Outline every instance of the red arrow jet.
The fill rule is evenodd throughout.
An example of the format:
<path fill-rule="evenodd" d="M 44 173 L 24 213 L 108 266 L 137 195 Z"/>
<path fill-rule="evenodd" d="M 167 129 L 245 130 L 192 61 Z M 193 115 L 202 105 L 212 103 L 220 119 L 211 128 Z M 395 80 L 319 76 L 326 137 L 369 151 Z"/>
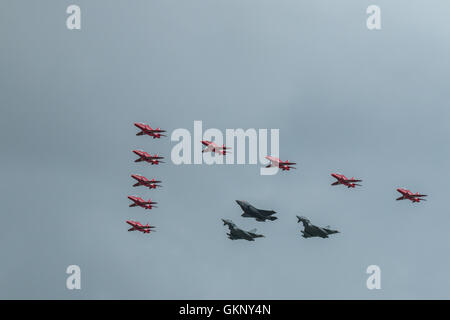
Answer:
<path fill-rule="evenodd" d="M 353 178 L 349 179 L 344 175 L 335 173 L 332 173 L 331 176 L 338 180 L 330 185 L 333 185 L 331 186 L 339 185 L 341 184 L 346 186 L 349 188 L 355 188 L 355 186 L 362 186 L 356 182 L 362 182 L 362 180 L 359 180 L 352 177 Z"/>
<path fill-rule="evenodd" d="M 148 209 L 157 208 L 157 207 L 153 205 L 158 203 L 156 202 L 152 202 L 150 198 L 148 201 L 146 201 L 139 197 L 133 196 L 128 196 L 128 199 L 134 202 L 128 206 L 130 207 L 134 207 L 139 206 L 143 208 Z"/>
<path fill-rule="evenodd" d="M 208 152 L 218 153 L 222 155 L 226 155 L 227 151 L 229 153 L 231 152 L 226 150 L 231 149 L 229 148 L 224 145 L 221 147 L 216 144 L 213 142 L 205 140 L 202 140 L 201 143 L 207 147 L 201 151 L 203 152 L 201 153 Z"/>
<path fill-rule="evenodd" d="M 419 203 L 420 201 L 424 201 L 427 199 L 422 199 L 422 197 L 426 197 L 427 195 L 417 193 L 413 193 L 409 190 L 401 188 L 398 188 L 397 191 L 403 195 L 395 200 L 402 200 L 407 199 L 413 202 L 413 203 L 415 202 Z"/>
<path fill-rule="evenodd" d="M 144 151 L 140 150 L 133 150 L 133 154 L 134 153 L 140 157 L 141 158 L 136 159 L 135 162 L 140 162 L 145 161 L 153 165 L 157 165 L 160 163 L 165 163 L 159 159 L 164 159 L 164 157 L 161 157 L 156 154 L 154 155 L 153 156 Z"/>
<path fill-rule="evenodd" d="M 166 135 L 160 133 L 163 133 L 167 131 L 163 130 L 159 129 L 161 128 L 152 129 L 149 125 L 141 123 L 134 123 L 134 124 L 137 128 L 141 130 L 141 131 L 136 134 L 137 136 L 148 135 L 154 138 L 155 139 L 156 138 L 165 137 Z"/>
<path fill-rule="evenodd" d="M 283 161 L 278 158 L 270 156 L 266 156 L 265 158 L 267 159 L 271 162 L 270 164 L 266 166 L 266 168 L 273 167 L 278 167 L 284 171 L 288 171 L 291 169 L 297 169 L 294 167 L 291 166 L 297 164 L 294 162 L 289 162 L 289 160 L 283 162 Z"/>
<path fill-rule="evenodd" d="M 134 174 L 132 174 L 131 177 L 136 180 L 137 180 L 137 183 L 134 184 L 133 187 L 141 186 L 145 186 L 149 188 L 150 189 L 156 189 L 156 187 L 161 187 L 163 186 L 157 184 L 163 182 L 155 179 L 149 180 L 145 177 L 140 175 Z"/>
<path fill-rule="evenodd" d="M 155 230 L 150 230 L 156 227 L 155 226 L 151 226 L 147 223 L 146 225 L 143 225 L 139 222 L 131 220 L 128 220 L 125 222 L 133 227 L 127 230 L 130 231 L 139 231 L 145 233 L 150 233 L 150 231 L 155 232 Z"/>

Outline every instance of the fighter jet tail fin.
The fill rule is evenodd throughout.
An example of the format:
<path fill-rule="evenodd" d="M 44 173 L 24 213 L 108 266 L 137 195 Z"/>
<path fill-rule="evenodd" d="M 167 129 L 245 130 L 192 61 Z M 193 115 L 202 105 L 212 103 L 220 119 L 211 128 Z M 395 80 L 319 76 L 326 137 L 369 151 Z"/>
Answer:
<path fill-rule="evenodd" d="M 298 216 L 297 214 L 298 223 L 302 222 L 304 226 L 305 225 L 306 225 L 310 223 L 310 220 L 305 217 L 301 216 Z"/>

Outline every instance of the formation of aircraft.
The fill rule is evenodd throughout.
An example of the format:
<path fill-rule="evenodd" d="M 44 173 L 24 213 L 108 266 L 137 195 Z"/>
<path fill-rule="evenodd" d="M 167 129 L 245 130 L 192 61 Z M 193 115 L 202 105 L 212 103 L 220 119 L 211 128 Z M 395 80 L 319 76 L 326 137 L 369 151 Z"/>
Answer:
<path fill-rule="evenodd" d="M 134 161 L 136 162 L 140 162 L 144 161 L 149 163 L 152 165 L 157 165 L 160 163 L 164 163 L 164 162 L 160 160 L 165 158 L 157 155 L 158 154 L 152 155 L 151 155 L 146 152 L 142 150 L 133 150 L 133 154 L 134 153 L 140 157 Z"/>
<path fill-rule="evenodd" d="M 398 188 L 396 189 L 402 196 L 396 199 L 397 201 L 400 200 L 409 200 L 414 203 L 418 203 L 422 201 L 423 201 L 427 200 L 422 198 L 427 196 L 428 195 L 418 193 L 414 193 L 407 189 L 402 188 Z M 331 184 L 333 186 L 339 185 L 341 184 L 346 186 L 349 188 L 355 188 L 355 186 L 360 186 L 362 185 L 357 183 L 362 181 L 363 180 L 353 178 L 349 179 L 344 175 L 335 173 L 332 173 L 331 176 L 338 180 Z"/>
<path fill-rule="evenodd" d="M 226 155 L 228 151 L 229 154 L 231 152 L 226 150 L 231 149 L 225 146 L 226 145 L 219 146 L 213 142 L 206 140 L 202 140 L 201 143 L 205 146 L 207 147 L 202 150 L 202 153 L 207 152 L 217 153 L 222 155 Z"/>
<path fill-rule="evenodd" d="M 298 223 L 302 222 L 305 230 L 301 231 L 303 238 L 319 237 L 322 238 L 328 238 L 332 234 L 339 233 L 339 231 L 331 229 L 329 226 L 325 227 L 319 227 L 311 224 L 310 220 L 304 217 L 298 216 Z M 236 203 L 241 207 L 244 212 L 241 216 L 254 218 L 258 221 L 264 222 L 267 220 L 275 220 L 278 218 L 271 216 L 276 212 L 272 210 L 265 210 L 257 209 L 246 201 L 242 200 L 236 200 Z M 243 230 L 239 228 L 230 220 L 226 219 L 222 219 L 223 223 L 229 228 L 229 233 L 227 233 L 228 238 L 232 240 L 243 239 L 250 241 L 254 241 L 255 238 L 262 237 L 265 235 L 257 234 L 255 229 L 248 231 Z"/>
<path fill-rule="evenodd" d="M 236 203 L 242 208 L 243 212 L 242 217 L 246 217 L 255 218 L 257 222 L 258 221 L 263 222 L 267 220 L 275 221 L 278 218 L 273 216 L 276 212 L 272 210 L 266 210 L 258 209 L 256 208 L 246 201 L 242 200 L 236 200 Z"/>
<path fill-rule="evenodd" d="M 303 224 L 302 237 L 305 238 L 310 238 L 314 237 L 327 238 L 332 234 L 341 233 L 337 230 L 331 229 L 329 226 L 325 227 L 319 227 L 312 224 L 308 218 L 301 216 L 297 216 L 298 222 Z M 276 213 L 274 210 L 265 210 L 256 208 L 245 200 L 235 200 L 236 202 L 241 208 L 243 210 L 242 217 L 248 217 L 253 218 L 257 221 L 264 222 L 268 220 L 274 221 L 278 218 L 272 215 Z M 262 237 L 262 235 L 258 235 L 254 232 L 257 230 L 246 231 L 239 228 L 230 220 L 221 219 L 225 225 L 227 225 L 230 231 L 227 235 L 229 239 L 235 240 L 238 239 L 245 239 L 253 242 L 255 237 Z M 331 176 L 337 180 L 330 185 L 333 186 L 340 185 L 341 184 L 350 188 L 354 188 L 361 185 L 357 183 L 363 180 L 353 178 L 349 179 L 343 174 L 332 173 Z M 424 201 L 423 197 L 428 195 L 418 193 L 414 193 L 409 190 L 398 187 L 397 191 L 403 195 L 395 200 L 409 200 L 413 202 L 419 202 Z"/>
<path fill-rule="evenodd" d="M 147 223 L 146 225 L 143 225 L 139 222 L 131 220 L 127 220 L 126 223 L 132 226 L 131 227 L 128 231 L 139 231 L 143 233 L 150 233 L 150 231 L 155 232 L 155 230 L 151 230 L 155 228 L 155 226 L 151 226 Z"/>
<path fill-rule="evenodd" d="M 128 206 L 130 207 L 134 207 L 138 206 L 143 208 L 145 209 L 149 209 L 156 208 L 158 207 L 154 206 L 158 202 L 154 202 L 150 199 L 146 201 L 139 197 L 135 196 L 128 196 L 128 199 L 134 202 Z"/>
<path fill-rule="evenodd" d="M 266 156 L 265 158 L 271 162 L 271 163 L 266 166 L 266 168 L 274 167 L 278 167 L 279 168 L 283 171 L 288 171 L 291 169 L 297 169 L 294 167 L 291 166 L 297 164 L 294 162 L 289 162 L 289 160 L 285 161 L 283 161 L 278 158 L 271 156 Z"/>
<path fill-rule="evenodd" d="M 155 139 L 167 136 L 163 134 L 167 131 L 159 128 L 154 129 L 149 125 L 137 122 L 133 124 L 140 130 L 136 135 L 138 136 L 147 135 Z M 150 180 L 143 175 L 133 174 L 130 176 L 137 181 L 132 187 L 144 186 L 150 189 L 155 189 L 163 186 L 159 185 L 162 181 L 153 178 Z M 160 160 L 165 158 L 164 157 L 150 154 L 142 150 L 133 150 L 133 153 L 140 157 L 133 162 L 140 162 L 144 161 L 153 165 L 157 165 L 164 162 Z M 158 208 L 154 206 L 158 203 L 150 199 L 146 201 L 142 198 L 137 196 L 128 196 L 127 198 L 133 202 L 128 207 L 134 207 L 138 206 L 147 209 Z M 144 225 L 137 221 L 130 220 L 126 220 L 126 223 L 132 226 L 128 231 L 139 231 L 145 233 L 150 233 L 151 229 L 156 228 L 148 224 Z"/>
<path fill-rule="evenodd" d="M 424 201 L 427 199 L 423 199 L 421 198 L 428 196 L 426 195 L 417 193 L 413 193 L 409 190 L 401 188 L 398 188 L 397 191 L 403 195 L 395 200 L 404 200 L 406 199 L 412 201 L 413 203 L 417 202 L 418 204 L 420 201 Z"/>
<path fill-rule="evenodd" d="M 355 186 L 362 186 L 357 182 L 362 182 L 362 180 L 356 179 L 352 177 L 353 178 L 349 179 L 344 175 L 335 173 L 332 173 L 331 176 L 338 180 L 330 185 L 334 186 L 339 185 L 341 184 L 346 186 L 349 188 L 355 188 Z"/>
<path fill-rule="evenodd" d="M 254 229 L 249 231 L 246 231 L 237 227 L 231 220 L 226 219 L 222 219 L 223 223 L 229 228 L 229 233 L 227 233 L 228 238 L 232 240 L 245 239 L 243 240 L 251 241 L 255 241 L 254 238 L 264 237 L 264 235 L 258 234 L 255 232 L 258 230 Z"/>
<path fill-rule="evenodd" d="M 319 227 L 312 224 L 311 224 L 310 220 L 304 217 L 298 216 L 297 215 L 298 221 L 296 222 L 304 224 L 303 225 L 304 229 L 305 230 L 301 231 L 303 237 L 306 238 L 315 237 L 328 238 L 328 236 L 332 234 L 339 233 L 339 231 L 330 229 L 330 227 L 329 226 L 325 227 Z"/>
<path fill-rule="evenodd" d="M 264 222 L 268 220 L 273 221 L 278 219 L 274 215 L 277 211 L 271 210 L 258 209 L 244 200 L 235 200 L 243 212 L 241 216 L 245 218 L 252 218 L 260 222 Z M 305 217 L 297 216 L 298 222 L 303 224 L 302 238 L 307 238 L 316 237 L 327 238 L 331 235 L 340 232 L 329 227 L 319 227 L 311 224 L 310 220 Z M 248 241 L 252 241 L 256 238 L 264 237 L 264 235 L 256 233 L 256 229 L 246 231 L 238 227 L 230 220 L 222 219 L 223 223 L 228 227 L 229 231 L 227 234 L 228 238 L 232 240 L 243 239 Z M 344 174 L 335 173 L 331 173 L 331 176 L 337 180 L 331 184 L 332 186 L 343 185 L 349 188 L 354 188 L 361 185 L 362 180 L 353 177 L 348 179 Z M 156 138 L 165 137 L 165 130 L 161 130 L 160 128 L 152 129 L 149 125 L 137 122 L 133 124 L 140 130 L 136 135 L 138 136 L 147 135 Z M 288 171 L 295 168 L 296 163 L 288 160 L 284 161 L 276 157 L 268 156 L 264 157 L 271 162 L 265 168 L 277 167 L 284 171 Z M 139 158 L 134 161 L 139 162 L 145 161 L 153 165 L 157 165 L 163 162 L 164 157 L 150 154 L 142 150 L 132 150 Z M 132 187 L 144 186 L 150 189 L 157 189 L 162 181 L 154 179 L 149 180 L 144 176 L 132 173 L 131 177 L 137 181 Z M 427 199 L 422 199 L 428 195 L 418 193 L 414 193 L 407 189 L 399 188 L 396 190 L 402 195 L 395 200 L 409 200 L 414 203 L 418 203 Z M 220 146 L 213 142 L 206 140 L 200 141 L 205 147 L 201 153 L 210 152 L 225 155 L 230 152 L 228 147 L 224 145 Z M 150 199 L 146 201 L 139 197 L 135 196 L 127 196 L 133 203 L 128 206 L 133 207 L 137 206 L 147 209 L 156 208 L 155 203 Z M 126 220 L 126 223 L 132 226 L 128 231 L 139 231 L 145 233 L 150 233 L 151 229 L 155 227 L 148 224 L 144 225 L 139 222 L 131 220 Z"/>
<path fill-rule="evenodd" d="M 150 180 L 143 176 L 141 175 L 133 174 L 130 176 L 138 182 L 134 184 L 133 187 L 142 186 L 148 187 L 150 189 L 155 189 L 158 187 L 162 187 L 162 186 L 158 184 L 162 182 L 163 181 L 153 179 L 151 180 Z"/>
<path fill-rule="evenodd" d="M 141 131 L 136 134 L 137 136 L 148 135 L 152 137 L 154 138 L 152 139 L 163 137 L 167 136 L 161 133 L 167 132 L 164 130 L 159 129 L 161 128 L 153 129 L 149 126 L 149 125 L 141 123 L 134 123 L 134 125 Z"/>

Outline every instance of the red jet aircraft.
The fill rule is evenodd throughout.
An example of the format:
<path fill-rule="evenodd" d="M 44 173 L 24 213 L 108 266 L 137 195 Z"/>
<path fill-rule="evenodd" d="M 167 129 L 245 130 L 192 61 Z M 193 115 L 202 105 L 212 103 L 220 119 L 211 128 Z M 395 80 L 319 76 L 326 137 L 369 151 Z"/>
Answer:
<path fill-rule="evenodd" d="M 424 201 L 427 199 L 422 199 L 422 197 L 426 197 L 427 195 L 417 193 L 413 193 L 409 190 L 401 188 L 398 188 L 397 191 L 403 195 L 395 200 L 402 200 L 407 199 L 413 202 L 413 203 L 416 202 Z"/>
<path fill-rule="evenodd" d="M 139 206 L 143 208 L 148 209 L 157 208 L 157 207 L 153 205 L 158 203 L 156 202 L 152 202 L 150 198 L 148 201 L 146 201 L 139 197 L 133 196 L 128 196 L 128 199 L 134 202 L 128 206 L 130 207 L 134 207 Z"/>
<path fill-rule="evenodd" d="M 130 231 L 139 231 L 145 233 L 150 233 L 150 231 L 155 232 L 155 230 L 150 230 L 156 227 L 155 226 L 151 226 L 147 223 L 146 225 L 143 225 L 139 222 L 131 220 L 128 220 L 125 222 L 133 227 L 127 230 Z"/>
<path fill-rule="evenodd" d="M 156 154 L 154 155 L 153 156 L 144 151 L 140 150 L 133 150 L 133 154 L 134 153 L 140 157 L 134 161 L 137 162 L 145 161 L 153 165 L 157 165 L 160 163 L 165 163 L 159 159 L 164 159 L 164 157 L 161 157 Z"/>
<path fill-rule="evenodd" d="M 265 158 L 269 160 L 271 163 L 266 166 L 266 168 L 273 167 L 278 167 L 284 171 L 286 170 L 288 171 L 291 169 L 295 169 L 297 168 L 291 166 L 297 164 L 294 162 L 289 162 L 289 160 L 288 160 L 284 162 L 278 158 L 270 156 L 266 156 Z"/>
<path fill-rule="evenodd" d="M 218 153 L 225 156 L 228 151 L 229 153 L 231 152 L 226 150 L 229 149 L 231 149 L 224 145 L 221 147 L 216 144 L 213 142 L 205 140 L 202 140 L 201 143 L 207 147 L 201 151 L 203 152 L 201 153 L 208 152 Z"/>
<path fill-rule="evenodd" d="M 134 123 L 134 124 L 137 128 L 141 130 L 141 131 L 136 134 L 137 136 L 141 136 L 145 134 L 150 136 L 154 138 L 155 139 L 156 138 L 165 137 L 166 135 L 160 133 L 167 132 L 164 130 L 159 129 L 161 128 L 152 129 L 149 125 L 141 123 Z"/>
<path fill-rule="evenodd" d="M 349 188 L 355 188 L 355 186 L 362 186 L 356 182 L 362 182 L 362 180 L 359 180 L 352 177 L 353 178 L 349 179 L 344 175 L 335 173 L 332 173 L 331 176 L 338 180 L 337 181 L 331 184 L 333 186 L 342 184 L 348 187 Z"/>
<path fill-rule="evenodd" d="M 134 174 L 132 174 L 131 177 L 138 181 L 133 186 L 133 187 L 142 186 L 140 185 L 148 187 L 150 189 L 156 189 L 156 187 L 161 187 L 163 186 L 157 184 L 163 182 L 155 179 L 149 180 L 145 177 L 140 175 Z"/>

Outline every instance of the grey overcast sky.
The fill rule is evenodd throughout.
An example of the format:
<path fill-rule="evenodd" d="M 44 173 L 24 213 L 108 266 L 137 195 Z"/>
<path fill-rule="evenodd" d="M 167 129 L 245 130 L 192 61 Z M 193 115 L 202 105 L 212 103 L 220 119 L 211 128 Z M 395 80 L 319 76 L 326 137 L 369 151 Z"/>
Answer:
<path fill-rule="evenodd" d="M 0 139 L 1 153 L 0 298 L 123 299 L 381 299 L 450 298 L 449 125 L 450 3 L 446 0 L 363 0 L 319 1 L 275 0 L 237 0 L 29 1 L 17 0 L 0 2 Z M 175 165 L 170 162 L 157 167 L 135 162 L 131 149 L 139 148 L 168 157 L 175 144 L 168 138 L 158 140 L 137 136 L 132 122 L 140 121 L 172 131 L 178 128 L 193 129 L 193 120 L 203 120 L 203 128 L 280 128 L 281 157 L 298 162 L 298 170 L 260 177 L 258 165 Z M 328 239 L 302 239 L 295 215 L 303 214 L 320 226 L 330 225 L 343 232 Z M 261 208 L 277 210 L 278 221 L 262 223 L 243 218 L 234 199 L 244 199 Z M 256 228 L 267 237 L 253 242 L 228 240 L 220 218 L 227 218 L 246 229 Z M 364 186 L 354 190 L 332 186 L 331 171 L 362 178 Z M 153 191 L 132 187 L 132 172 L 163 180 L 164 189 Z M 397 186 L 429 194 L 428 201 L 417 205 L 406 201 L 395 201 Z M 382 30 L 370 32 L 366 27 L 366 7 L 372 3 L 381 6 Z M 75 3 L 81 7 L 82 26 L 80 31 L 66 29 L 66 6 Z M 151 211 L 127 207 L 129 193 L 159 201 L 159 208 Z M 66 290 L 66 269 L 72 263 L 81 266 L 81 290 Z M 127 232 L 126 218 L 157 225 L 157 232 L 149 235 Z M 366 289 L 366 268 L 373 264 L 381 267 L 381 290 Z"/>

